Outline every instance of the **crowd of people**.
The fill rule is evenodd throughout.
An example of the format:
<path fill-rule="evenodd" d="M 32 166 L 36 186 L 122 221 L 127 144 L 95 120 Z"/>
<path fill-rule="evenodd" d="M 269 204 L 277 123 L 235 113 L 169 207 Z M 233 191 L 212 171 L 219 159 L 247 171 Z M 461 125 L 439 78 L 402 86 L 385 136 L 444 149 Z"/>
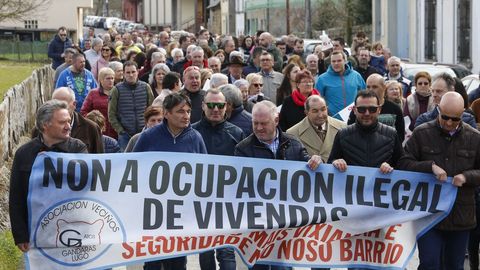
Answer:
<path fill-rule="evenodd" d="M 32 165 L 36 153 L 43 151 L 102 153 L 156 151 L 182 152 L 305 161 L 313 171 L 322 163 L 330 163 L 341 172 L 352 165 L 374 167 L 387 174 L 396 169 L 433 173 L 439 181 L 445 182 L 448 175 L 459 189 L 453 209 L 447 217 L 418 240 L 420 262 L 419 269 L 463 269 L 464 252 L 469 241 L 471 269 L 478 269 L 478 235 L 475 230 L 477 187 L 480 183 L 480 139 L 475 114 L 469 106 L 476 101 L 469 99 L 460 81 L 445 73 L 433 78 L 426 72 L 418 72 L 412 81 L 402 75 L 401 59 L 393 55 L 379 41 L 370 45 L 364 33 L 357 33 L 349 53 L 343 38 L 325 39 L 310 54 L 306 54 L 303 40 L 295 35 L 286 35 L 276 39 L 268 32 L 260 31 L 251 36 L 213 35 L 206 29 L 172 38 L 168 27 L 156 34 L 132 32 L 123 34 L 109 33 L 97 36 L 91 28 L 78 46 L 69 39 L 65 28 L 61 27 L 49 46 L 48 53 L 55 71 L 55 89 L 51 101 L 45 103 L 38 112 L 33 140 L 18 150 L 13 164 L 11 182 L 10 209 L 14 239 L 22 251 L 29 250 L 26 203 L 29 171 L 23 169 Z M 200 254 L 201 270 L 216 269 L 215 254 L 221 269 L 236 269 L 233 248 L 222 248 Z M 186 269 L 186 257 L 146 262 L 144 269 Z M 292 269 L 284 266 L 255 265 L 253 269 Z M 341 114 L 350 104 L 354 104 L 348 119 L 342 119 Z M 410 120 L 405 127 L 405 117 Z M 414 131 L 410 137 L 406 131 Z"/>

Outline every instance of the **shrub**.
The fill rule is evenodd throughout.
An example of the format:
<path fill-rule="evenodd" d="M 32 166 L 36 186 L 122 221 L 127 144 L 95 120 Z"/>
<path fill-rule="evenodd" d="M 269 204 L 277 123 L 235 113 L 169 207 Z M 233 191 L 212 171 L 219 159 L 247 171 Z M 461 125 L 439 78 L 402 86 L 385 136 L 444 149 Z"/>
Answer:
<path fill-rule="evenodd" d="M 18 249 L 14 243 L 13 237 L 11 231 L 9 230 L 0 233 L 0 269 L 18 269 L 23 257 L 22 252 Z"/>

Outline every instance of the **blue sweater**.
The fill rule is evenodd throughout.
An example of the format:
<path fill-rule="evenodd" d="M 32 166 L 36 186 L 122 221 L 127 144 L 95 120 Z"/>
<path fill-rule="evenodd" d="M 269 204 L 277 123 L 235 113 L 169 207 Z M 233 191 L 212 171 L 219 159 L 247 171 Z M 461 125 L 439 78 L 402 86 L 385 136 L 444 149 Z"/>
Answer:
<path fill-rule="evenodd" d="M 168 123 L 165 118 L 162 123 L 146 130 L 142 134 L 135 145 L 133 152 L 159 151 L 170 152 L 204 153 L 206 154 L 207 150 L 203 140 L 199 132 L 193 129 L 190 125 L 186 128 L 178 135 L 174 138 L 168 129 Z"/>
<path fill-rule="evenodd" d="M 72 89 L 75 93 L 76 107 L 75 111 L 79 112 L 86 97 L 91 89 L 97 88 L 97 84 L 95 79 L 92 73 L 88 70 L 84 68 L 84 88 L 79 90 L 75 81 L 74 74 L 70 68 L 67 68 L 61 73 L 57 81 L 55 88 L 56 89 L 60 87 L 68 87 Z"/>
<path fill-rule="evenodd" d="M 333 70 L 332 66 L 330 65 L 327 71 L 318 78 L 315 88 L 320 92 L 321 96 L 325 98 L 328 107 L 329 115 L 339 119 L 341 118 L 336 114 L 349 105 L 354 102 L 357 92 L 366 88 L 365 82 L 360 74 L 351 68 L 347 63 L 343 76 Z"/>

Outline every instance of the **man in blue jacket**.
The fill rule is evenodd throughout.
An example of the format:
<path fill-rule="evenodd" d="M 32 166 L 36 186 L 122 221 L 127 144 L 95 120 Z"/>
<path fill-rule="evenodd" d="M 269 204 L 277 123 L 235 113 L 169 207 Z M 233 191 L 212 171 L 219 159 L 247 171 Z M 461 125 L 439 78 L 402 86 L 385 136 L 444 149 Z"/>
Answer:
<path fill-rule="evenodd" d="M 163 104 L 164 110 L 164 118 L 162 123 L 146 130 L 142 134 L 134 147 L 133 152 L 144 152 L 149 151 L 170 152 L 202 153 L 206 155 L 207 151 L 204 142 L 199 132 L 193 129 L 190 123 L 191 105 L 190 99 L 185 94 L 173 93 L 165 97 Z M 174 258 L 148 262 L 144 264 L 144 270 L 152 270 L 159 269 L 170 270 L 186 270 L 186 257 L 177 257 Z"/>
<path fill-rule="evenodd" d="M 75 53 L 72 57 L 72 65 L 61 73 L 56 83 L 55 89 L 62 87 L 67 87 L 73 90 L 75 94 L 75 99 L 77 103 L 75 111 L 79 112 L 86 97 L 88 93 L 91 89 L 97 88 L 97 84 L 93 75 L 89 70 L 85 69 L 85 65 L 86 61 L 84 55 L 80 53 Z"/>
<path fill-rule="evenodd" d="M 318 79 L 315 87 L 326 100 L 330 116 L 340 119 L 338 112 L 354 102 L 357 92 L 366 88 L 365 82 L 360 74 L 356 71 L 352 69 L 350 65 L 346 64 L 346 60 L 347 58 L 344 52 L 340 51 L 333 51 L 331 57 L 331 63 L 327 71 L 321 75 Z"/>
<path fill-rule="evenodd" d="M 67 36 L 67 31 L 66 27 L 62 26 L 58 30 L 57 34 L 55 36 L 51 41 L 48 46 L 48 57 L 52 59 L 52 68 L 55 69 L 63 63 L 64 63 L 64 54 L 65 49 L 69 48 L 72 46 L 72 42 Z"/>

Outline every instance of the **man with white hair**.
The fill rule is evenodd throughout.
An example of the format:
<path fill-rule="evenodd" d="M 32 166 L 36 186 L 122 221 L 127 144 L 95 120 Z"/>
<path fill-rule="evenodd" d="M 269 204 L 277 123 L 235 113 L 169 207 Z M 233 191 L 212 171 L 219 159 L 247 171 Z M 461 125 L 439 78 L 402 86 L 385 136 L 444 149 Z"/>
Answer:
<path fill-rule="evenodd" d="M 216 73 L 220 73 L 221 71 L 221 62 L 219 58 L 215 56 L 213 56 L 208 59 L 208 67 L 212 70 L 214 74 Z"/>
<path fill-rule="evenodd" d="M 385 81 L 391 80 L 395 80 L 402 84 L 403 89 L 403 93 L 402 94 L 404 98 L 411 94 L 411 86 L 412 82 L 410 80 L 403 76 L 401 69 L 401 59 L 395 56 L 391 56 L 387 61 L 388 71 L 385 76 Z"/>
<path fill-rule="evenodd" d="M 314 77 L 314 84 L 317 80 L 319 75 L 318 63 L 319 59 L 317 55 L 315 54 L 308 54 L 306 58 L 307 70 L 311 71 L 310 72 Z"/>
<path fill-rule="evenodd" d="M 210 85 L 212 89 L 215 89 L 220 87 L 221 86 L 228 84 L 228 76 L 222 73 L 213 73 L 210 79 Z"/>
<path fill-rule="evenodd" d="M 93 39 L 91 49 L 88 50 L 84 52 L 86 60 L 90 63 L 90 66 L 93 66 L 98 60 L 101 56 L 101 50 L 103 46 L 103 40 L 100 38 L 98 37 Z"/>

